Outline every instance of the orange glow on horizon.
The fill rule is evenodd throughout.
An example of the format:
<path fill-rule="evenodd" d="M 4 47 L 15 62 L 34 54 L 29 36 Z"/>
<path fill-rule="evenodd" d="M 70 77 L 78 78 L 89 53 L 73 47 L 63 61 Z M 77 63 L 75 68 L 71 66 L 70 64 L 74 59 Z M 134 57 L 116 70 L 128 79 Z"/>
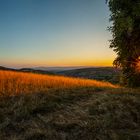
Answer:
<path fill-rule="evenodd" d="M 58 61 L 49 62 L 43 61 L 45 62 L 41 61 L 42 62 L 38 61 L 34 61 L 36 62 L 32 61 L 21 62 L 13 63 L 8 63 L 8 62 L 3 65 L 6 65 L 11 67 L 15 66 L 13 67 L 36 67 L 41 66 L 56 67 L 54 66 L 63 67 L 78 66 L 84 66 L 91 67 L 96 66 L 94 67 L 98 66 L 101 67 L 108 66 L 112 66 L 113 59 L 108 59 L 110 60 L 103 60 L 105 61 L 99 60 L 94 61 L 90 60 L 85 60 L 81 61 L 83 60 L 79 61 L 77 60 L 73 61 L 75 60 L 71 61 L 73 60 L 69 61 L 70 60 L 60 61 L 62 62 Z"/>

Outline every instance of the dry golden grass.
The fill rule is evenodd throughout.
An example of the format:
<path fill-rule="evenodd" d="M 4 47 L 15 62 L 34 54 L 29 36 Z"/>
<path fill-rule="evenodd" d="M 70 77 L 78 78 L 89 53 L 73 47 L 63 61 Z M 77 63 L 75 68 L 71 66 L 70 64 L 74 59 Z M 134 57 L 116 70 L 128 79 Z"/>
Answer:
<path fill-rule="evenodd" d="M 12 95 L 32 93 L 41 92 L 47 92 L 49 88 L 50 89 L 62 89 L 66 88 L 83 87 L 108 87 L 115 88 L 118 86 L 113 85 L 110 83 L 106 82 L 102 82 L 94 80 L 88 80 L 76 78 L 70 78 L 62 76 L 57 76 L 45 75 L 29 73 L 18 72 L 8 71 L 0 71 L 0 94 L 3 95 Z"/>
<path fill-rule="evenodd" d="M 118 88 L 117 90 L 115 86 L 109 83 L 92 80 L 88 80 L 58 76 L 53 76 L 37 74 L 26 73 L 5 71 L 0 71 L 0 93 L 8 96 L 0 96 L 0 140 L 65 140 L 63 139 L 72 140 L 79 140 L 77 139 L 85 140 L 89 139 L 90 140 L 98 139 L 103 140 L 120 140 L 118 139 L 126 140 L 131 139 L 136 140 L 140 139 L 140 132 L 139 134 L 140 126 L 140 96 L 140 92 L 132 89 Z M 15 96 L 9 96 L 10 95 L 17 95 Z M 36 92 L 40 92 L 36 94 Z M 32 93 L 34 94 L 27 94 Z"/>

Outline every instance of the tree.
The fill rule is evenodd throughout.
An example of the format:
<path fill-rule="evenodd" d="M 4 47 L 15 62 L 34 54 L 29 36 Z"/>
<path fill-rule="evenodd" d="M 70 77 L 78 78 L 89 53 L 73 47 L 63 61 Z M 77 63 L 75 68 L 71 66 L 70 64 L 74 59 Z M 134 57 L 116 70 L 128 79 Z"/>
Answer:
<path fill-rule="evenodd" d="M 112 26 L 109 27 L 110 32 L 111 30 L 113 40 L 110 40 L 110 48 L 114 48 L 112 49 L 117 53 L 117 57 L 114 61 L 113 64 L 116 66 L 121 68 L 122 70 L 122 74 L 123 84 L 124 84 L 131 87 L 140 87 L 140 0 L 107 0 L 107 3 L 111 12 L 110 19 L 111 23 L 112 21 Z"/>

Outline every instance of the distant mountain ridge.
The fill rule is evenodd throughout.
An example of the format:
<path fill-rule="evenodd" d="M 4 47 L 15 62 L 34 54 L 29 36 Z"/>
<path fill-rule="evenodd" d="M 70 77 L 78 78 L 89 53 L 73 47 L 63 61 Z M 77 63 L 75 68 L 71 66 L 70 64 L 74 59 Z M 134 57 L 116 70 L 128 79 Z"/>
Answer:
<path fill-rule="evenodd" d="M 83 66 L 76 66 L 70 67 L 72 66 L 60 67 L 39 67 L 25 68 L 10 68 L 2 66 L 0 66 L 0 70 L 11 70 L 18 71 L 29 72 L 36 71 L 46 73 L 44 72 L 58 73 L 62 71 L 74 70 L 78 69 L 87 68 L 89 67 Z"/>
<path fill-rule="evenodd" d="M 21 68 L 19 69 L 9 68 L 1 66 L 0 65 L 0 70 L 7 70 L 11 71 L 24 72 L 38 73 L 43 74 L 55 74 L 51 72 L 50 71 L 38 70 L 37 70 L 33 68 Z"/>
<path fill-rule="evenodd" d="M 72 66 L 74 67 L 70 66 L 65 66 L 67 67 L 36 67 L 33 69 L 38 70 L 42 70 L 56 72 L 63 71 L 72 70 L 84 68 L 89 68 L 85 66 Z"/>
<path fill-rule="evenodd" d="M 0 70 L 11 70 L 15 71 L 17 70 L 13 68 L 9 68 L 2 66 L 0 66 Z"/>

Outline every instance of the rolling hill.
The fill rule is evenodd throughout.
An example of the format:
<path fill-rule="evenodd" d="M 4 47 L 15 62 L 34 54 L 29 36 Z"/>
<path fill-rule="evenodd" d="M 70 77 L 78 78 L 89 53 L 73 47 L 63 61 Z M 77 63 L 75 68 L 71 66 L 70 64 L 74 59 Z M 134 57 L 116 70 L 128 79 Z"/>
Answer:
<path fill-rule="evenodd" d="M 132 89 L 122 88 L 107 82 L 103 82 L 99 81 L 82 79 L 51 75 L 45 75 L 32 73 L 1 70 L 0 73 L 0 137 L 1 140 L 80 140 L 78 139 L 85 140 L 140 140 L 140 89 Z"/>
<path fill-rule="evenodd" d="M 62 76 L 50 75 L 44 74 L 46 75 L 26 72 L 8 71 L 1 70 L 0 73 L 0 95 L 7 95 L 5 94 L 11 95 L 15 95 L 25 93 L 23 94 L 42 92 L 47 91 L 50 89 L 63 89 L 67 88 L 84 87 L 107 87 L 113 88 L 118 87 L 110 83 L 106 82 L 102 82 L 94 80 L 85 79 L 75 78 L 66 77 Z"/>
<path fill-rule="evenodd" d="M 41 70 L 46 71 L 57 72 L 55 73 L 62 71 L 74 70 L 84 68 L 88 68 L 85 66 L 62 66 L 64 67 L 60 66 L 62 67 L 38 67 L 32 68 L 36 70 Z"/>
<path fill-rule="evenodd" d="M 107 81 L 113 83 L 119 83 L 119 80 L 120 70 L 112 67 L 100 67 L 96 68 L 84 68 L 72 70 L 62 71 L 57 72 L 57 74 L 68 76 L 72 77 L 76 77 L 90 79 L 94 79 L 103 81 Z"/>
<path fill-rule="evenodd" d="M 19 68 L 21 69 L 13 68 L 9 68 L 1 66 L 0 65 L 0 70 L 11 71 L 21 72 L 25 72 L 28 73 L 26 72 L 31 73 L 45 74 L 50 74 L 50 75 L 54 74 L 54 73 L 50 71 L 42 70 L 31 68 Z"/>
<path fill-rule="evenodd" d="M 118 84 L 119 83 L 120 75 L 120 70 L 112 67 L 44 67 L 28 68 L 24 68 L 16 69 L 8 68 L 0 66 L 0 70 L 7 70 L 21 72 L 37 73 L 41 74 L 58 75 L 60 75 L 72 77 L 88 79 L 92 79 L 104 81 L 110 82 L 114 84 Z"/>

